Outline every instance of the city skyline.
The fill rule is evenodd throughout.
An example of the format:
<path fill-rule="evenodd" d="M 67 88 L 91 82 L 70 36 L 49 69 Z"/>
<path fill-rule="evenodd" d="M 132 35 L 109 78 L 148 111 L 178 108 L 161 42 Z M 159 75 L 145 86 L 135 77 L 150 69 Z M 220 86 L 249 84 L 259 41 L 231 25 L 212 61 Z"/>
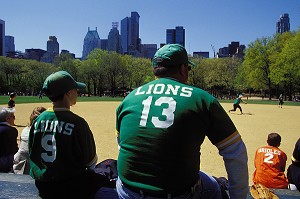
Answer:
<path fill-rule="evenodd" d="M 97 27 L 100 39 L 107 39 L 109 32 L 112 27 L 112 22 L 120 22 L 125 17 L 130 16 L 130 12 L 138 12 L 140 16 L 139 28 L 142 44 L 157 44 L 166 43 L 166 30 L 181 26 L 185 29 L 185 47 L 190 54 L 201 51 L 209 51 L 211 58 L 213 55 L 212 45 L 217 52 L 218 49 L 226 46 L 233 41 L 237 41 L 247 46 L 257 38 L 268 37 L 276 34 L 276 24 L 282 14 L 287 13 L 290 18 L 290 31 L 298 30 L 300 25 L 300 3 L 296 0 L 288 0 L 290 1 L 279 0 L 275 1 L 271 0 L 260 1 L 256 0 L 241 3 L 238 0 L 226 1 L 217 0 L 213 2 L 206 0 L 197 1 L 193 0 L 182 1 L 178 0 L 172 0 L 160 1 L 156 0 L 145 2 L 134 0 L 128 2 L 120 0 L 109 1 L 105 0 L 99 2 L 94 0 L 80 1 L 80 0 L 70 3 L 63 1 L 54 0 L 41 2 L 37 0 L 24 1 L 18 0 L 13 2 L 9 1 L 1 2 L 1 9 L 0 19 L 4 20 L 6 28 L 5 35 L 13 36 L 15 40 L 15 49 L 23 52 L 27 49 L 35 48 L 40 49 L 46 49 L 49 36 L 56 36 L 61 50 L 67 50 L 71 53 L 75 53 L 76 57 L 81 57 L 83 48 L 83 42 L 89 26 L 92 30 Z M 120 32 L 120 25 L 118 29 Z"/>

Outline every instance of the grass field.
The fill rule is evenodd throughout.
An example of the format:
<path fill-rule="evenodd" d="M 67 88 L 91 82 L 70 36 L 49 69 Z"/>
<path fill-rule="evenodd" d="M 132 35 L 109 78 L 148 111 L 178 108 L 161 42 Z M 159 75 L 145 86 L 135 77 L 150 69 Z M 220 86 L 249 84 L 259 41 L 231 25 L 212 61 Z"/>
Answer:
<path fill-rule="evenodd" d="M 300 108 L 299 103 L 289 104 L 288 102 L 284 104 L 283 108 L 278 108 L 277 101 L 268 101 L 267 105 L 263 103 L 255 103 L 263 100 L 247 100 L 248 104 L 241 104 L 244 114 L 240 116 L 239 111 L 228 113 L 239 131 L 247 147 L 249 162 L 248 161 L 249 173 L 249 184 L 252 184 L 252 174 L 254 170 L 254 155 L 256 148 L 266 145 L 267 135 L 271 132 L 278 132 L 282 137 L 282 142 L 280 148 L 287 154 L 288 158 L 287 165 L 291 163 L 290 159 L 295 142 L 300 136 L 299 132 L 300 128 L 299 116 Z M 112 98 L 116 101 L 112 101 L 108 98 L 91 97 L 88 101 L 82 100 L 85 98 L 78 98 L 79 102 L 71 108 L 72 111 L 85 118 L 93 132 L 97 148 L 97 153 L 99 157 L 99 162 L 108 158 L 117 158 L 118 152 L 117 145 L 115 139 L 115 110 L 123 98 Z M 206 138 L 201 148 L 201 170 L 216 176 L 226 176 L 222 158 L 218 153 L 217 149 L 210 142 Z M 39 106 L 49 107 L 53 105 L 45 99 L 32 103 L 28 102 L 35 102 L 24 96 L 24 100 L 27 99 L 27 103 L 21 103 L 23 97 L 19 96 L 16 100 L 16 123 L 19 134 L 27 123 L 30 114 L 34 107 Z M 227 101 L 231 103 L 221 100 L 221 104 L 226 111 L 232 108 L 232 101 Z M 4 101 L 1 96 L 0 106 L 6 106 L 7 97 Z"/>
<path fill-rule="evenodd" d="M 33 103 L 46 103 L 51 101 L 46 97 L 45 96 L 41 99 L 40 99 L 36 96 L 17 96 L 16 100 L 16 104 Z M 105 101 L 122 101 L 124 97 L 102 97 L 94 96 L 88 97 L 84 96 L 86 97 L 78 97 L 78 102 L 86 102 Z M 275 99 L 271 100 L 267 100 L 267 99 L 262 100 L 262 98 L 252 97 L 247 100 L 243 98 L 243 100 L 247 101 L 248 104 L 260 104 L 277 105 L 278 103 L 279 102 Z M 9 96 L 0 96 L 0 105 L 6 105 L 9 99 Z M 285 101 L 284 104 L 286 106 L 300 106 L 300 102 Z M 234 100 L 220 100 L 220 102 L 225 103 L 233 103 Z"/>

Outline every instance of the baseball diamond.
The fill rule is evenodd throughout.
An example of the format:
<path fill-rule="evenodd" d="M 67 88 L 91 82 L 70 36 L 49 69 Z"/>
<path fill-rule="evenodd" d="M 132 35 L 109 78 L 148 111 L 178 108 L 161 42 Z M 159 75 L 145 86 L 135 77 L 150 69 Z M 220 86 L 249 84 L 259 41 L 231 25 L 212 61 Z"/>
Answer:
<path fill-rule="evenodd" d="M 293 151 L 293 145 L 299 137 L 300 125 L 298 117 L 300 109 L 300 106 L 285 106 L 279 109 L 277 105 L 267 105 L 247 104 L 243 106 L 244 115 L 240 115 L 240 113 L 228 113 L 235 124 L 245 142 L 247 149 L 249 161 L 248 163 L 250 180 L 248 185 L 252 184 L 251 178 L 254 170 L 254 155 L 256 148 L 265 144 L 267 135 L 271 132 L 277 132 L 282 136 L 281 149 L 288 155 L 287 165 L 291 164 L 290 158 Z M 70 109 L 76 113 L 81 115 L 89 124 L 95 139 L 98 157 L 99 157 L 98 162 L 110 158 L 117 159 L 118 153 L 118 147 L 116 142 L 115 127 L 115 111 L 120 102 L 79 102 Z M 218 156 L 210 156 L 217 153 L 217 149 L 206 139 L 202 145 L 201 150 L 201 169 L 206 172 L 215 176 L 225 176 L 225 170 L 218 165 L 221 165 L 223 160 Z M 17 104 L 16 111 L 16 118 L 15 123 L 17 127 L 19 135 L 28 122 L 28 116 L 34 107 L 39 106 L 50 107 L 52 103 L 35 103 L 33 104 Z M 232 103 L 221 103 L 224 109 L 228 110 L 232 107 Z"/>

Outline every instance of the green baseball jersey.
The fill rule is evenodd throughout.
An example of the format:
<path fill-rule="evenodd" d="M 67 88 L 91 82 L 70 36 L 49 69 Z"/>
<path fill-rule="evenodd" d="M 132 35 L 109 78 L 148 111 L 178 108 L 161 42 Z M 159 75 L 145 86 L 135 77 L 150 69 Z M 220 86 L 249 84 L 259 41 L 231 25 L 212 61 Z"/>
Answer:
<path fill-rule="evenodd" d="M 241 102 L 242 101 L 240 97 L 239 97 L 235 99 L 234 103 L 235 105 L 239 105 Z"/>
<path fill-rule="evenodd" d="M 169 78 L 159 78 L 134 90 L 125 98 L 116 111 L 116 129 L 119 133 L 119 141 L 120 149 L 118 159 L 118 170 L 119 176 L 124 184 L 134 188 L 145 190 L 152 192 L 163 192 L 172 193 L 187 190 L 195 181 L 198 177 L 200 166 L 200 147 L 207 135 L 210 141 L 220 149 L 241 139 L 232 121 L 216 99 L 204 90 L 185 84 Z"/>
<path fill-rule="evenodd" d="M 67 109 L 54 110 L 49 108 L 38 116 L 30 130 L 29 139 L 30 174 L 35 180 L 46 181 L 57 181 L 66 179 L 83 174 L 89 165 L 97 160 L 96 151 L 93 135 L 87 123 L 84 119 L 73 113 Z"/>

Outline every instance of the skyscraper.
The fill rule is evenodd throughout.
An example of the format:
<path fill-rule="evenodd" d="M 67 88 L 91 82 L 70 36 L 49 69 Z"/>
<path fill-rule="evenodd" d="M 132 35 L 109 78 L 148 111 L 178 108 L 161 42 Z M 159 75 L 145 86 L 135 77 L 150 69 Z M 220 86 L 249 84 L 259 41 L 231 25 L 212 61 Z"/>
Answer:
<path fill-rule="evenodd" d="M 14 37 L 12 36 L 5 36 L 5 53 L 6 57 L 9 53 L 14 53 L 15 51 Z"/>
<path fill-rule="evenodd" d="M 280 15 L 280 17 L 278 21 L 276 24 L 276 33 L 282 33 L 290 31 L 290 23 L 289 14 L 285 13 L 286 14 Z"/>
<path fill-rule="evenodd" d="M 118 28 L 118 22 L 113 22 L 112 24 L 112 28 L 109 33 L 107 43 L 107 50 L 110 51 L 114 51 L 118 53 L 122 53 L 121 50 L 121 39 Z"/>
<path fill-rule="evenodd" d="M 166 32 L 166 44 L 179 44 L 183 46 L 185 46 L 185 30 L 182 26 L 178 26 L 174 29 L 167 29 Z"/>
<path fill-rule="evenodd" d="M 91 52 L 95 49 L 97 48 L 101 48 L 101 41 L 99 35 L 97 31 L 97 26 L 95 30 L 90 30 L 89 26 L 88 28 L 88 31 L 84 39 L 83 50 L 82 55 L 82 59 L 85 60 L 89 54 Z"/>
<path fill-rule="evenodd" d="M 0 56 L 4 56 L 5 54 L 5 21 L 4 21 L 0 19 Z"/>
<path fill-rule="evenodd" d="M 41 59 L 42 62 L 52 63 L 53 62 L 55 57 L 59 55 L 59 44 L 57 40 L 56 36 L 49 36 L 49 40 L 47 42 L 47 50 L 43 57 Z"/>
<path fill-rule="evenodd" d="M 139 19 L 140 17 L 138 13 L 136 12 L 131 12 L 131 17 L 127 17 L 121 20 L 121 36 L 123 53 L 126 54 L 130 54 L 136 56 L 140 55 L 141 47 L 141 41 L 139 37 Z"/>

